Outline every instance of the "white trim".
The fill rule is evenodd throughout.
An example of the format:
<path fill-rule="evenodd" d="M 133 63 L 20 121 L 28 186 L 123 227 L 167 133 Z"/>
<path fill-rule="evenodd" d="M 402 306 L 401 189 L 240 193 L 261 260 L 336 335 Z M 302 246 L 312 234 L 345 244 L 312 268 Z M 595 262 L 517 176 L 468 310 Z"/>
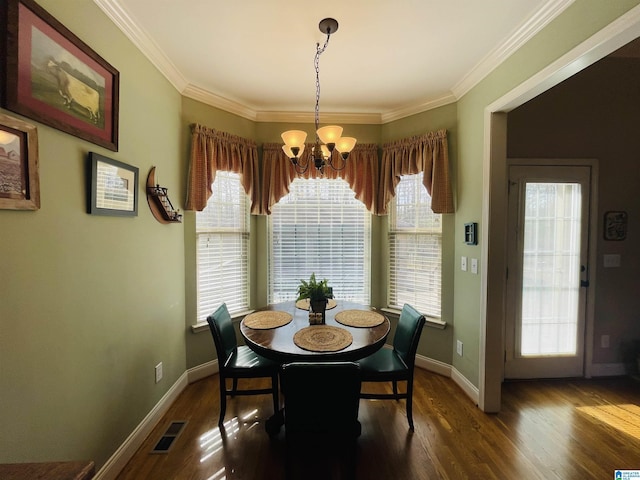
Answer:
<path fill-rule="evenodd" d="M 187 373 L 188 377 L 188 383 L 190 384 L 203 379 L 207 377 L 219 373 L 219 364 L 217 359 L 213 360 L 189 369 Z"/>
<path fill-rule="evenodd" d="M 460 372 L 454 367 L 452 367 L 451 378 L 476 405 L 478 405 L 479 401 L 479 389 Z"/>
<path fill-rule="evenodd" d="M 416 355 L 415 362 L 416 367 L 447 377 L 451 378 L 452 374 L 452 369 L 451 365 L 439 361 L 431 358 L 420 355 Z"/>
<path fill-rule="evenodd" d="M 321 117 L 322 124 L 334 123 L 341 124 L 355 124 L 378 125 L 383 123 L 381 113 L 350 113 L 328 112 L 322 112 Z M 309 112 L 263 111 L 258 111 L 256 114 L 256 121 L 261 122 L 271 122 L 314 123 L 315 119 L 314 113 L 310 111 Z"/>
<path fill-rule="evenodd" d="M 438 98 L 427 100 L 416 104 L 385 112 L 381 114 L 382 123 L 386 124 L 387 123 L 437 108 L 456 102 L 459 98 L 449 92 Z"/>
<path fill-rule="evenodd" d="M 257 114 L 255 110 L 238 102 L 221 96 L 209 91 L 185 82 L 184 88 L 178 91 L 184 96 L 225 111 L 253 121 L 257 121 Z"/>
<path fill-rule="evenodd" d="M 114 480 L 133 456 L 177 398 L 187 386 L 188 373 L 185 371 L 151 410 L 127 438 L 124 442 L 99 470 L 93 480 Z"/>
<path fill-rule="evenodd" d="M 616 376 L 622 376 L 627 375 L 626 367 L 624 363 L 603 363 L 599 364 L 591 364 L 591 376 L 595 377 Z"/>
<path fill-rule="evenodd" d="M 545 5 L 536 12 L 534 16 L 528 19 L 513 32 L 511 36 L 491 51 L 458 82 L 452 89 L 454 96 L 458 99 L 467 93 L 527 42 L 558 16 L 569 6 L 575 1 L 573 0 L 549 0 Z"/>

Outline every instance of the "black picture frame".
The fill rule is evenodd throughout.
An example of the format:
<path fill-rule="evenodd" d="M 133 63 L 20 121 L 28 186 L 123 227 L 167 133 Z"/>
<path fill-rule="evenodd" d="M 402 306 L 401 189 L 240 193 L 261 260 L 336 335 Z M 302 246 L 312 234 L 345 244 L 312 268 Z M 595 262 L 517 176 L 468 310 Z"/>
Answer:
<path fill-rule="evenodd" d="M 1 103 L 4 108 L 113 151 L 118 151 L 118 132 L 119 72 L 99 55 L 44 9 L 32 0 L 3 0 L 0 4 L 0 62 L 2 74 Z"/>
<path fill-rule="evenodd" d="M 89 152 L 88 159 L 88 200 L 87 213 L 94 215 L 125 216 L 137 216 L 139 192 L 138 184 L 139 178 L 139 169 L 134 166 L 109 158 L 94 152 Z"/>

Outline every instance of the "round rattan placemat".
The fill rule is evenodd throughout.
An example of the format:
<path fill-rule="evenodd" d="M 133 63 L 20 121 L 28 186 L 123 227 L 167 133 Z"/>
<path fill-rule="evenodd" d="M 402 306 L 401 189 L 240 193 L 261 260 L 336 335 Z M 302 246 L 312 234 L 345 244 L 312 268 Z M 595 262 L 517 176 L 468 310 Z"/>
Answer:
<path fill-rule="evenodd" d="M 310 306 L 310 303 L 308 298 L 298 300 L 295 305 L 298 309 L 307 310 L 309 310 Z M 337 305 L 337 303 L 335 299 L 328 299 L 326 310 L 327 308 L 327 310 L 335 308 Z"/>
<path fill-rule="evenodd" d="M 385 317 L 379 313 L 371 311 L 361 310 L 345 310 L 337 313 L 335 316 L 335 320 L 340 323 L 347 326 L 364 328 L 369 327 L 374 327 L 380 325 L 385 321 Z"/>
<path fill-rule="evenodd" d="M 281 311 L 259 311 L 247 315 L 244 319 L 244 325 L 252 329 L 271 329 L 283 326 L 292 321 L 292 315 L 287 312 Z"/>
<path fill-rule="evenodd" d="M 354 341 L 351 333 L 344 329 L 339 327 L 324 325 L 314 325 L 302 329 L 295 333 L 293 340 L 297 346 L 305 350 L 317 352 L 333 352 L 341 350 L 349 346 Z"/>

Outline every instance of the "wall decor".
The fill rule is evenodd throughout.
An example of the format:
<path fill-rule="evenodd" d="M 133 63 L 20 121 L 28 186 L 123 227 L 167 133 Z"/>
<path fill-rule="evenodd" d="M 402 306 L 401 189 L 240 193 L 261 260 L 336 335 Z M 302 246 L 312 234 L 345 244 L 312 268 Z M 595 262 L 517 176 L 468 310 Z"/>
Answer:
<path fill-rule="evenodd" d="M 0 13 L 2 34 L 0 56 L 4 73 L 2 96 L 2 107 L 42 123 L 114 151 L 118 151 L 118 124 L 119 72 L 33 0 L 3 0 Z"/>
<path fill-rule="evenodd" d="M 33 125 L 0 113 L 0 208 L 18 210 L 35 210 L 40 208 L 39 176 L 38 169 L 38 149 L 37 128 Z"/>
<path fill-rule="evenodd" d="M 146 187 L 147 193 L 147 201 L 150 209 L 154 217 L 161 223 L 181 223 L 182 219 L 182 213 L 174 208 L 168 196 L 168 188 L 160 186 L 156 173 L 156 168 L 154 165 L 148 174 Z"/>
<path fill-rule="evenodd" d="M 94 152 L 90 152 L 88 159 L 88 193 L 88 213 L 96 215 L 137 216 L 138 206 L 138 182 L 139 168 L 103 156 Z"/>
<path fill-rule="evenodd" d="M 626 239 L 627 229 L 627 212 L 621 211 L 609 211 L 605 213 L 604 220 L 604 240 L 613 240 L 618 241 Z"/>

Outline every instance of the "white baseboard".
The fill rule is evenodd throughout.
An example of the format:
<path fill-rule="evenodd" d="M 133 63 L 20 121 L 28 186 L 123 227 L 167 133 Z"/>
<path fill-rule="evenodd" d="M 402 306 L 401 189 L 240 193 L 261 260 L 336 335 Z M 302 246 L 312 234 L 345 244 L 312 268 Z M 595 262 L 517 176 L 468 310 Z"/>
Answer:
<path fill-rule="evenodd" d="M 214 362 L 209 363 L 184 372 L 134 430 L 116 451 L 99 470 L 94 477 L 94 480 L 114 480 L 133 456 L 177 398 L 191 381 L 192 374 L 197 379 L 198 375 L 207 368 L 214 368 L 208 365 Z M 215 368 L 217 373 L 217 361 L 215 361 Z"/>
<path fill-rule="evenodd" d="M 216 359 L 192 368 L 187 371 L 188 379 L 188 383 L 190 384 L 215 374 L 219 372 L 219 367 L 217 358 Z"/>
<path fill-rule="evenodd" d="M 456 369 L 451 365 L 420 355 L 416 355 L 416 360 L 415 365 L 420 368 L 438 374 L 451 378 L 476 405 L 479 403 L 479 389 L 474 385 Z"/>
<path fill-rule="evenodd" d="M 624 363 L 595 363 L 591 365 L 591 377 L 614 376 L 619 376 L 626 375 L 627 371 Z"/>
<path fill-rule="evenodd" d="M 452 371 L 451 378 L 476 405 L 480 404 L 479 403 L 479 389 L 474 385 L 456 369 L 452 366 Z"/>

